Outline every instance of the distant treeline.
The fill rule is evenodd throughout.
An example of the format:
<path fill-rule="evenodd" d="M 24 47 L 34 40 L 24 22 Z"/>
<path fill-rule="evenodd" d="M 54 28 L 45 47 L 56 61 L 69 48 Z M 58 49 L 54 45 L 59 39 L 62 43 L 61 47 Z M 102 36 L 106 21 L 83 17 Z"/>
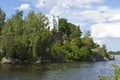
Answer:
<path fill-rule="evenodd" d="M 120 51 L 110 51 L 107 53 L 114 55 L 120 55 Z"/>

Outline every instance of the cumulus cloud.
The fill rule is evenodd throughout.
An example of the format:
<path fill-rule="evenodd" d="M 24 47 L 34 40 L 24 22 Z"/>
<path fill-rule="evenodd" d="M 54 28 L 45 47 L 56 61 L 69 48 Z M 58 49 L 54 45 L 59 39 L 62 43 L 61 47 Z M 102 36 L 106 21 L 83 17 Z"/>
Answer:
<path fill-rule="evenodd" d="M 73 7 L 75 11 L 76 9 L 75 8 L 80 9 L 84 9 L 82 8 L 86 9 L 90 9 L 91 7 L 91 5 L 89 4 L 94 3 L 100 3 L 104 1 L 102 0 L 73 0 L 75 1 L 71 0 L 58 0 L 55 5 L 51 8 L 50 14 L 54 14 L 53 13 L 55 14 L 58 10 L 59 8 L 59 10 L 64 12 L 65 11 L 69 12 L 68 11 L 70 12 L 71 11 L 73 10 Z M 55 8 L 54 7 L 56 7 L 56 11 Z M 69 13 L 69 14 L 70 14 L 71 13 Z"/>
<path fill-rule="evenodd" d="M 52 10 L 51 10 L 49 14 L 52 15 L 56 15 L 56 16 L 61 14 L 63 11 L 61 10 L 55 6 L 54 6 Z"/>
<path fill-rule="evenodd" d="M 98 24 L 92 25 L 91 30 L 91 34 L 93 38 L 98 38 L 96 39 L 103 38 L 120 38 L 120 23 L 102 23 Z"/>
<path fill-rule="evenodd" d="M 106 42 L 100 39 L 94 41 L 99 44 L 103 44 L 103 42 Z"/>
<path fill-rule="evenodd" d="M 96 23 L 105 22 L 107 20 L 105 18 L 107 17 L 104 17 L 104 14 L 99 12 L 99 11 L 90 10 L 86 10 L 80 13 L 84 16 L 84 19 L 89 20 L 90 20 Z"/>
<path fill-rule="evenodd" d="M 26 10 L 30 9 L 30 5 L 28 4 L 22 4 L 17 8 L 16 9 L 22 10 Z"/>
<path fill-rule="evenodd" d="M 110 21 L 120 21 L 120 13 L 119 13 L 115 15 L 108 20 Z"/>
<path fill-rule="evenodd" d="M 56 6 L 56 3 L 60 0 L 30 0 L 31 3 L 32 1 L 32 3 L 35 7 L 40 9 L 51 10 L 52 9 L 55 4 Z"/>
<path fill-rule="evenodd" d="M 73 0 L 75 1 L 71 0 L 20 0 L 23 1 L 31 1 L 37 8 L 46 7 L 50 8 L 56 5 L 57 5 L 57 3 L 63 4 L 61 3 L 67 3 L 71 5 L 77 6 L 81 5 L 85 5 L 93 3 L 101 3 L 105 1 L 103 0 Z"/>
<path fill-rule="evenodd" d="M 56 3 L 56 6 L 55 4 L 51 10 L 50 10 L 49 14 L 52 15 L 60 15 L 64 13 L 68 14 L 66 13 L 69 11 L 70 7 L 69 2 L 68 2 L 61 0 L 61 1 Z"/>

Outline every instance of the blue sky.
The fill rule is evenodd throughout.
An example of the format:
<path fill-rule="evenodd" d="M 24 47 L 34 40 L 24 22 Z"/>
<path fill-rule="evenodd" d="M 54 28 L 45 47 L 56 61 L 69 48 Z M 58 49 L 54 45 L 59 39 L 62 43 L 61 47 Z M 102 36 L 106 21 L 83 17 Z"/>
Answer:
<path fill-rule="evenodd" d="M 0 0 L 0 6 L 6 14 L 8 19 L 11 15 L 15 13 L 16 10 L 23 10 L 24 12 L 24 17 L 30 10 L 34 10 L 36 12 L 41 12 L 47 15 L 54 15 L 59 16 L 65 18 L 67 18 L 69 22 L 71 22 L 77 25 L 80 25 L 80 27 L 82 31 L 89 30 L 91 31 L 91 34 L 95 42 L 99 43 L 100 45 L 105 44 L 106 44 L 108 51 L 112 51 L 110 50 L 116 51 L 120 50 L 120 4 L 119 6 L 120 0 Z"/>

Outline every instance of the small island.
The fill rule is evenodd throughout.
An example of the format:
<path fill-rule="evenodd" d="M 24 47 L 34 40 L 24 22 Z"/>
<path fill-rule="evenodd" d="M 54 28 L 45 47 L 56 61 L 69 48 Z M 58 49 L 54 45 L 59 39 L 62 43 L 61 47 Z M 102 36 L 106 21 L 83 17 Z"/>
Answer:
<path fill-rule="evenodd" d="M 48 26 L 50 23 L 50 19 L 46 16 L 40 12 L 38 13 L 33 12 L 35 11 L 30 11 L 27 16 L 23 18 L 23 11 L 16 11 L 10 18 L 6 19 L 6 15 L 2 9 L 0 9 L 0 57 L 1 63 L 29 63 L 54 62 L 58 62 L 77 61 L 96 61 L 111 60 L 115 58 L 113 57 L 111 57 L 107 52 L 106 46 L 104 45 L 101 47 L 96 43 L 93 41 L 93 39 L 90 34 L 90 31 L 87 31 L 84 33 L 81 32 L 80 27 L 72 23 L 67 21 L 67 19 L 63 18 L 59 18 L 57 22 L 56 20 L 55 22 L 54 15 L 51 21 L 54 21 L 50 24 L 52 24 L 52 26 Z"/>

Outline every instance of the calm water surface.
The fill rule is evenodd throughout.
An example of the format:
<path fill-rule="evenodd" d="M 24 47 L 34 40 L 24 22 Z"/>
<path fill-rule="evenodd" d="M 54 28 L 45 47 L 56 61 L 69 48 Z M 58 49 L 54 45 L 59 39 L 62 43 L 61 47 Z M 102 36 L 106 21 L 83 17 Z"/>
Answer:
<path fill-rule="evenodd" d="M 115 63 L 120 64 L 120 56 L 116 56 L 116 60 L 110 61 L 91 62 L 77 62 L 61 63 L 54 63 L 40 64 L 34 65 L 36 64 L 24 64 L 20 65 L 16 64 L 17 65 L 5 64 L 0 64 L 0 80 L 93 80 L 97 79 L 98 76 L 102 76 L 107 75 L 112 76 L 113 74 L 114 69 L 110 67 L 110 64 L 114 64 Z"/>

